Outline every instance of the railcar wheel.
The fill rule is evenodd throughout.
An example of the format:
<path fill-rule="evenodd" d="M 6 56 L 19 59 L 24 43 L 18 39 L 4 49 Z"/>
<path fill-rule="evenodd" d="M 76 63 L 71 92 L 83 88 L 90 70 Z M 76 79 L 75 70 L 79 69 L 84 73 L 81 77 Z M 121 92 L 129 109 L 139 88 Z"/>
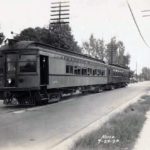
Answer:
<path fill-rule="evenodd" d="M 61 101 L 62 95 L 61 93 L 58 93 L 57 102 Z"/>
<path fill-rule="evenodd" d="M 110 85 L 106 86 L 106 89 L 104 90 L 109 90 L 107 91 L 112 90 L 114 89 L 114 85 Z"/>
<path fill-rule="evenodd" d="M 17 98 L 15 97 L 13 97 L 11 101 L 12 105 L 16 105 L 15 106 L 19 105 L 19 102 Z"/>
<path fill-rule="evenodd" d="M 84 95 L 88 93 L 88 91 L 82 91 L 80 92 Z"/>
<path fill-rule="evenodd" d="M 60 92 L 58 93 L 49 93 L 48 96 L 49 98 L 48 103 L 59 102 L 60 101 L 62 97 L 62 93 Z"/>
<path fill-rule="evenodd" d="M 102 90 L 102 87 L 98 87 L 95 89 L 95 93 L 99 93 L 102 92 L 103 88 Z"/>

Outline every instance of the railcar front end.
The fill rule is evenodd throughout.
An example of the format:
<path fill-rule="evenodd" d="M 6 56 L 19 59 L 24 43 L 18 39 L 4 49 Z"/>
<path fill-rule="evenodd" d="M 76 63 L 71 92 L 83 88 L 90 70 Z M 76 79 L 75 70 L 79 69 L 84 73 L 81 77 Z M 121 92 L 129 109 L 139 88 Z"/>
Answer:
<path fill-rule="evenodd" d="M 19 49 L 11 47 L 11 49 L 7 47 L 7 48 L 2 49 L 0 52 L 0 98 L 3 99 L 5 104 L 35 104 L 35 96 L 37 96 L 37 92 L 39 88 L 39 78 L 38 73 L 39 71 L 37 65 L 38 67 L 38 59 L 37 50 L 25 49 Z"/>

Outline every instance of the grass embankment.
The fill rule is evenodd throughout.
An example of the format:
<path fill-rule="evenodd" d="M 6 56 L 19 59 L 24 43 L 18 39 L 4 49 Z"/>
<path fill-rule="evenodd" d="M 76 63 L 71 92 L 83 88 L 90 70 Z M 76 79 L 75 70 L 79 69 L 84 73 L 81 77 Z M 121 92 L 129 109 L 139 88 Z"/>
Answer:
<path fill-rule="evenodd" d="M 141 99 L 135 103 L 129 106 L 124 110 L 121 112 L 117 114 L 111 119 L 107 122 L 99 129 L 81 138 L 77 141 L 75 142 L 74 147 L 70 150 L 130 150 L 132 149 L 139 134 L 141 130 L 146 119 L 146 112 L 149 111 L 150 107 L 150 96 L 146 96 L 141 97 Z"/>

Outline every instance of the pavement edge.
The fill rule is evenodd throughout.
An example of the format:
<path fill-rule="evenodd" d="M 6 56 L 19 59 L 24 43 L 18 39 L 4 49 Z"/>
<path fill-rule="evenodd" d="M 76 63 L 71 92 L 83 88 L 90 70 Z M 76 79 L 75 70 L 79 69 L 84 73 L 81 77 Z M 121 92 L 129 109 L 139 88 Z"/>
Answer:
<path fill-rule="evenodd" d="M 56 144 L 52 147 L 47 149 L 48 150 L 70 150 L 75 142 L 76 141 L 80 138 L 93 131 L 99 128 L 107 121 L 116 114 L 120 112 L 121 111 L 122 111 L 127 107 L 133 103 L 134 103 L 139 100 L 142 95 L 149 94 L 148 92 L 144 92 L 140 94 L 133 98 L 127 102 L 123 104 L 117 108 L 116 108 L 108 113 L 104 116 L 90 124 L 89 125 L 78 132 L 75 133 L 69 137 L 64 139 L 58 143 Z"/>

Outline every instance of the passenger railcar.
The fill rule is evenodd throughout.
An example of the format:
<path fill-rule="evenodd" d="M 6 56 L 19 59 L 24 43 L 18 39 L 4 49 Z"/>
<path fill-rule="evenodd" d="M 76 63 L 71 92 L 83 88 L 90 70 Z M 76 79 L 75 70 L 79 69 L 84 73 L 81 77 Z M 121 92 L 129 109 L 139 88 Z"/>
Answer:
<path fill-rule="evenodd" d="M 110 85 L 110 88 L 118 88 L 127 86 L 127 85 L 129 82 L 130 73 L 129 69 L 128 69 L 124 67 L 122 67 L 118 65 L 108 65 L 108 83 L 106 84 Z"/>
<path fill-rule="evenodd" d="M 34 105 L 41 102 L 58 101 L 63 93 L 71 93 L 77 90 L 77 89 L 84 93 L 84 92 L 89 91 L 97 91 L 104 89 L 108 89 L 124 86 L 128 83 L 129 75 L 129 70 L 119 67 L 105 64 L 104 62 L 87 56 L 72 52 L 61 49 L 57 49 L 51 46 L 35 42 L 29 41 L 22 41 L 18 42 L 13 40 L 8 40 L 8 44 L 0 48 L 0 95 L 5 104 L 27 104 Z"/>

